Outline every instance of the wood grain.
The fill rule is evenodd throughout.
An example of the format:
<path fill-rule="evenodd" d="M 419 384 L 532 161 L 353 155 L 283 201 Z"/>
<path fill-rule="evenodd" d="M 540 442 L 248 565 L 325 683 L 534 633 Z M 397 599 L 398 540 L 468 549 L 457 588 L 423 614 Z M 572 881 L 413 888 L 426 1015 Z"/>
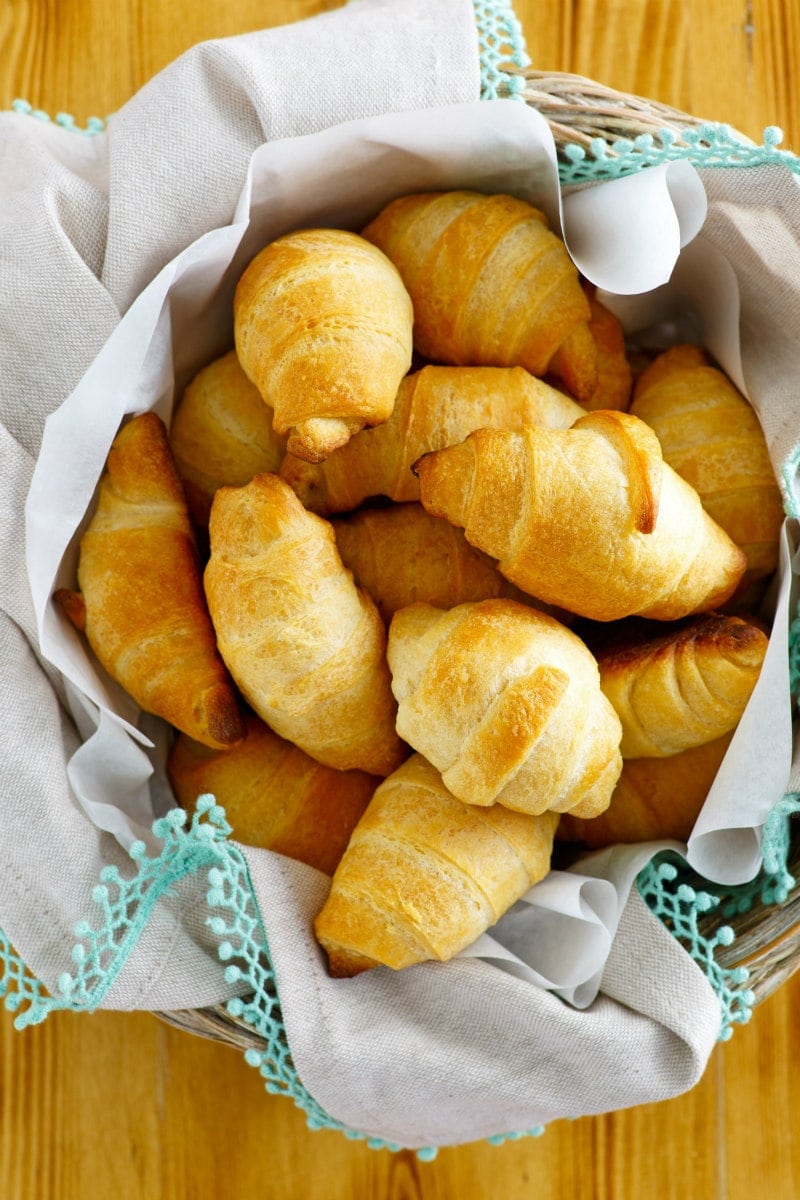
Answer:
<path fill-rule="evenodd" d="M 332 1200 L 504 1197 L 511 1200 L 746 1200 L 795 1200 L 800 1192 L 800 1139 L 794 1114 L 800 1106 L 800 1084 L 795 1066 L 800 1056 L 800 975 L 757 1009 L 753 1022 L 716 1049 L 703 1080 L 691 1093 L 662 1104 L 554 1125 L 541 1137 L 495 1147 L 479 1144 L 444 1150 L 428 1165 L 410 1153 L 373 1152 L 332 1132 L 308 1132 L 303 1115 L 289 1101 L 266 1094 L 260 1079 L 237 1051 L 182 1034 L 146 1014 L 57 1015 L 40 1027 L 17 1033 L 7 1012 L 0 1015 L 0 1195 L 6 1200 L 199 1200 L 229 1196 Z M 769 123 L 784 127 L 787 147 L 800 147 L 797 64 L 800 59 L 800 4 L 788 0 L 515 0 L 536 67 L 574 71 L 732 125 L 757 140 Z M 295 20 L 338 7 L 338 0 L 204 0 L 0 0 L 0 110 L 20 96 L 51 114 L 68 110 L 79 122 L 115 111 L 156 72 L 197 41 Z"/>

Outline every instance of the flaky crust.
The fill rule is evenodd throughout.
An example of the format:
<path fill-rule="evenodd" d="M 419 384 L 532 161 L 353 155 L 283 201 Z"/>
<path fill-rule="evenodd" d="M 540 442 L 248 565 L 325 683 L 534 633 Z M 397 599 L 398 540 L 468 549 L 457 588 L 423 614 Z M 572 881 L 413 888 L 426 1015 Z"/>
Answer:
<path fill-rule="evenodd" d="M 624 758 L 669 756 L 717 738 L 735 728 L 758 680 L 769 640 L 761 629 L 737 617 L 710 613 L 627 643 L 623 641 L 597 653 L 602 688 L 621 720 L 623 731 L 621 749 Z"/>
<path fill-rule="evenodd" d="M 589 849 L 597 849 L 618 843 L 635 843 L 672 838 L 682 841 L 688 840 L 733 736 L 731 732 L 719 738 L 668 757 L 626 759 L 609 807 L 595 818 L 586 821 L 569 813 L 562 816 L 556 833 L 559 840 L 577 842 Z"/>
<path fill-rule="evenodd" d="M 762 428 L 752 407 L 720 370 L 712 366 L 703 351 L 692 345 L 679 345 L 660 355 L 638 378 L 630 411 L 652 427 L 660 440 L 665 461 L 696 490 L 707 512 L 747 554 L 748 566 L 743 582 L 745 586 L 771 573 L 777 565 L 779 533 L 784 519 L 783 505 Z"/>
<path fill-rule="evenodd" d="M 613 313 L 598 300 L 592 291 L 587 291 L 591 313 L 589 325 L 597 350 L 597 384 L 590 397 L 581 403 L 588 412 L 600 409 L 627 410 L 630 403 L 633 383 L 632 370 L 626 351 L 625 338 L 621 323 Z"/>
<path fill-rule="evenodd" d="M 390 203 L 362 232 L 395 262 L 413 299 L 415 313 L 415 346 L 424 357 L 444 363 L 526 367 L 533 375 L 555 374 L 578 400 L 589 399 L 597 383 L 596 348 L 587 323 L 591 314 L 576 271 L 562 240 L 549 230 L 543 213 L 513 196 L 454 191 L 404 196 Z"/>
<path fill-rule="evenodd" d="M 385 776 L 401 761 L 405 752 L 394 730 L 395 709 L 385 657 L 385 629 L 374 603 L 356 586 L 337 553 L 331 524 L 305 511 L 289 487 L 273 474 L 257 475 L 245 488 L 222 488 L 215 494 L 209 527 L 211 552 L 203 580 L 222 656 L 248 703 L 271 728 L 319 761 L 338 769 L 358 769 Z"/>
<path fill-rule="evenodd" d="M 332 520 L 339 552 L 346 567 L 351 570 L 358 585 L 364 588 L 373 599 L 387 624 L 397 610 L 420 601 L 442 608 L 449 608 L 462 603 L 502 596 L 526 602 L 531 601 L 499 573 L 493 560 L 468 544 L 461 529 L 429 514 L 418 503 L 408 503 L 361 510 L 348 517 Z"/>
<path fill-rule="evenodd" d="M 401 736 L 441 772 L 444 784 L 464 802 L 477 805 L 499 804 L 528 814 L 576 809 L 588 817 L 606 808 L 621 767 L 619 720 L 601 691 L 597 664 L 585 645 L 559 622 L 511 600 L 497 599 L 461 605 L 446 611 L 418 603 L 396 613 L 391 623 L 387 653 L 398 707 L 397 728 Z"/>
<path fill-rule="evenodd" d="M 242 486 L 258 473 L 276 471 L 285 454 L 285 439 L 274 432 L 272 426 L 272 410 L 242 370 L 235 352 L 231 351 L 203 368 L 185 389 L 170 424 L 169 439 L 176 466 L 181 477 L 192 517 L 196 524 L 203 528 L 207 526 L 213 494 L 221 486 Z"/>
<path fill-rule="evenodd" d="M 366 425 L 382 423 L 391 414 L 398 385 L 411 365 L 413 309 L 396 267 L 374 246 L 355 234 L 329 228 L 290 233 L 266 246 L 247 267 L 237 285 L 234 301 L 234 329 L 237 354 L 245 372 L 273 408 L 275 432 L 287 435 L 291 453 L 317 463 Z"/>
<path fill-rule="evenodd" d="M 168 775 L 178 802 L 191 816 L 199 796 L 211 793 L 225 809 L 226 818 L 232 828 L 234 838 L 246 844 L 280 853 L 332 875 L 347 845 L 350 836 L 380 780 L 360 771 L 340 771 L 324 766 L 273 732 L 253 714 L 246 714 L 247 736 L 238 746 L 224 751 L 212 751 L 182 735 L 176 739 L 168 759 Z"/>
<path fill-rule="evenodd" d="M 580 406 L 560 392 L 537 379 L 522 368 L 462 367 L 428 366 L 408 376 L 400 386 L 392 415 L 383 425 L 360 433 L 320 465 L 311 465 L 288 454 L 279 471 L 308 509 L 322 515 L 351 511 L 369 497 L 382 495 L 399 502 L 419 500 L 419 486 L 410 466 L 423 454 L 461 441 L 472 431 L 486 426 L 517 430 L 530 423 L 556 428 L 566 428 L 584 414 Z"/>
<path fill-rule="evenodd" d="M 721 606 L 734 591 L 746 567 L 745 555 L 704 511 L 696 492 L 663 462 L 657 438 L 647 425 L 630 414 L 603 410 L 585 415 L 566 431 L 527 426 L 521 433 L 486 429 L 475 431 L 462 444 L 423 456 L 415 465 L 423 507 L 463 527 L 470 542 L 495 558 L 502 573 L 523 590 L 549 603 L 602 622 L 637 614 L 665 621 Z"/>
<path fill-rule="evenodd" d="M 235 691 L 219 655 L 204 596 L 193 533 L 181 484 L 172 460 L 163 423 L 154 413 L 144 413 L 125 424 L 114 440 L 100 484 L 96 511 L 81 541 L 77 580 L 85 609 L 85 635 L 102 665 L 144 711 L 156 714 L 195 739 L 214 748 L 237 742 L 245 734 Z"/>
<path fill-rule="evenodd" d="M 353 833 L 350 844 L 334 876 L 329 897 L 315 921 L 315 934 L 326 952 L 333 976 L 350 976 L 379 965 L 400 969 L 425 960 L 448 960 L 470 944 L 548 871 L 557 817 L 552 812 L 533 817 L 496 806 L 482 809 L 463 804 L 445 788 L 436 770 L 419 755 L 414 755 L 378 787 L 368 808 Z"/>

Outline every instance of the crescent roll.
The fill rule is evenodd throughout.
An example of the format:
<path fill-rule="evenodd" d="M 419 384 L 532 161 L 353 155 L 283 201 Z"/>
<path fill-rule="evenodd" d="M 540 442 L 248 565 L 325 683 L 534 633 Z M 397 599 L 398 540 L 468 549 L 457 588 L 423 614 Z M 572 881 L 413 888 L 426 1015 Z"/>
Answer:
<path fill-rule="evenodd" d="M 304 509 L 290 488 L 274 474 L 257 475 L 245 488 L 220 488 L 213 499 L 210 522 L 210 555 L 204 576 L 205 589 L 222 656 L 249 705 L 274 731 L 322 763 L 341 770 L 356 769 L 386 776 L 406 755 L 394 729 L 395 708 L 385 656 L 385 628 L 373 601 L 357 587 L 339 557 L 331 524 Z"/>
<path fill-rule="evenodd" d="M 627 410 L 630 403 L 633 380 L 632 368 L 627 354 L 623 329 L 617 317 L 597 299 L 593 293 L 587 290 L 591 314 L 589 324 L 597 349 L 598 366 L 597 371 L 597 385 L 589 398 L 582 402 L 584 410 L 591 411 L 602 409 Z"/>
<path fill-rule="evenodd" d="M 485 809 L 463 804 L 446 789 L 435 769 L 421 755 L 414 755 L 378 787 L 366 811 L 356 827 L 332 881 L 330 894 L 313 925 L 318 940 L 326 951 L 331 975 L 346 978 L 380 965 L 400 969 L 427 960 L 447 961 L 469 945 L 549 871 L 554 833 L 558 818 L 553 812 L 531 817 L 496 805 Z"/>
<path fill-rule="evenodd" d="M 419 485 L 410 467 L 422 454 L 463 440 L 472 431 L 485 426 L 519 430 L 525 423 L 565 429 L 585 413 L 578 404 L 521 368 L 459 367 L 428 366 L 406 377 L 399 388 L 392 416 L 382 426 L 362 431 L 320 465 L 312 465 L 288 454 L 279 471 L 308 509 L 322 515 L 353 510 L 369 497 L 382 495 L 399 502 L 419 500 Z"/>
<path fill-rule="evenodd" d="M 561 841 L 577 842 L 589 849 L 598 849 L 617 843 L 634 843 L 665 839 L 688 840 L 733 736 L 729 734 L 665 758 L 626 759 L 609 807 L 595 818 L 585 820 L 566 813 L 561 817 L 556 836 Z"/>
<path fill-rule="evenodd" d="M 777 565 L 779 535 L 784 517 L 782 501 L 763 432 L 753 408 L 720 370 L 712 366 L 704 352 L 692 345 L 679 345 L 661 354 L 638 378 L 630 411 L 652 427 L 660 440 L 665 461 L 695 488 L 707 512 L 747 554 L 748 566 L 744 581 L 746 585 L 771 573 Z"/>
<path fill-rule="evenodd" d="M 274 411 L 274 432 L 288 436 L 289 451 L 312 462 L 319 462 L 361 428 L 385 421 L 391 415 L 397 388 L 411 365 L 413 308 L 398 271 L 380 250 L 354 233 L 333 229 L 314 229 L 287 234 L 266 246 L 251 262 L 239 280 L 234 297 L 234 331 L 237 354 L 245 372 Z"/>
<path fill-rule="evenodd" d="M 207 526 L 213 494 L 221 486 L 240 486 L 246 484 L 255 474 L 277 470 L 285 454 L 286 439 L 276 434 L 272 427 L 272 411 L 264 402 L 258 390 L 243 372 L 235 352 L 231 351 L 204 367 L 187 386 L 173 416 L 169 432 L 169 439 L 176 467 L 182 479 L 190 512 L 196 524 L 203 529 Z"/>
<path fill-rule="evenodd" d="M 168 757 L 168 775 L 179 804 L 192 815 L 198 797 L 211 792 L 224 808 L 235 839 L 252 846 L 268 849 L 303 862 L 327 874 L 332 874 L 347 845 L 350 836 L 380 780 L 361 771 L 340 771 L 324 766 L 273 732 L 253 714 L 246 714 L 247 737 L 235 747 L 222 751 L 213 751 L 182 735 L 177 738 Z"/>
<path fill-rule="evenodd" d="M 487 195 L 469 190 L 404 196 L 391 202 L 363 231 L 363 236 L 381 248 L 399 269 L 413 302 L 415 314 L 414 342 L 421 356 L 436 362 L 466 365 L 522 366 L 535 375 L 554 374 L 577 400 L 589 399 L 597 382 L 597 352 L 589 326 L 590 310 L 575 267 L 562 240 L 549 229 L 544 214 L 526 202 L 508 195 Z"/>
<path fill-rule="evenodd" d="M 199 742 L 216 749 L 240 741 L 245 731 L 234 687 L 217 650 L 214 631 L 204 597 L 195 540 L 182 487 L 170 453 L 165 427 L 157 415 L 148 411 L 125 423 L 113 442 L 99 487 L 97 508 L 80 543 L 78 571 L 80 595 L 65 589 L 55 596 L 85 635 L 101 664 L 145 712 L 154 713 Z"/>
<path fill-rule="evenodd" d="M 624 758 L 668 756 L 719 737 L 736 727 L 760 674 L 768 643 L 766 633 L 741 618 L 712 613 L 690 619 L 678 625 L 626 642 L 621 639 L 606 650 L 596 651 L 602 688 L 620 718 L 623 732 L 621 750 Z"/>
<path fill-rule="evenodd" d="M 349 516 L 332 520 L 338 550 L 346 567 L 351 570 L 357 583 L 372 597 L 387 625 L 396 611 L 418 601 L 423 601 L 441 608 L 449 608 L 461 603 L 503 596 L 526 602 L 531 601 L 499 573 L 492 559 L 470 546 L 460 529 L 427 513 L 419 504 L 394 504 L 385 508 L 363 509 Z"/>
<path fill-rule="evenodd" d="M 619 719 L 601 691 L 597 664 L 585 645 L 565 627 L 544 614 L 510 600 L 499 599 L 460 605 L 445 612 L 420 602 L 396 613 L 391 623 L 387 653 L 398 707 L 397 728 L 400 735 L 440 771 L 445 786 L 464 803 L 485 806 L 497 803 L 520 812 L 570 811 L 589 817 L 605 809 L 621 769 Z"/>
<path fill-rule="evenodd" d="M 695 491 L 663 462 L 658 439 L 645 423 L 627 413 L 602 410 L 586 414 L 565 431 L 527 425 L 520 433 L 493 429 L 479 429 L 460 444 L 424 456 L 415 465 L 422 504 L 428 511 L 463 527 L 469 542 L 498 560 L 499 571 L 523 590 L 545 602 L 602 622 L 636 614 L 666 621 L 720 606 L 733 593 L 746 568 L 746 556 L 705 512 Z"/>

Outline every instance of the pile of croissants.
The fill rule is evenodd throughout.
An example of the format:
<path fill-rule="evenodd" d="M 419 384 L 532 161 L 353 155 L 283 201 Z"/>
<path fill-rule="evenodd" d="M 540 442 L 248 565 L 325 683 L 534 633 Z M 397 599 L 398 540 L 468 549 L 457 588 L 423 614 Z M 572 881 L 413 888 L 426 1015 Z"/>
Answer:
<path fill-rule="evenodd" d="M 145 711 L 163 717 L 176 731 L 167 769 L 178 802 L 191 811 L 199 794 L 214 793 L 240 841 L 297 858 L 333 876 L 330 893 L 313 927 L 334 976 L 451 957 L 470 944 L 550 869 L 555 840 L 585 847 L 688 835 L 759 675 L 769 632 L 752 613 L 776 565 L 782 505 L 760 426 L 750 405 L 697 345 L 680 345 L 658 353 L 627 347 L 620 325 L 583 280 L 541 212 L 513 196 L 459 191 L 401 196 L 358 234 L 327 228 L 298 230 L 267 244 L 242 272 L 233 304 L 234 349 L 204 367 L 181 395 L 169 430 L 151 411 L 125 421 L 111 447 L 93 515 L 81 541 L 76 590 L 59 589 L 55 598 L 106 670 Z"/>

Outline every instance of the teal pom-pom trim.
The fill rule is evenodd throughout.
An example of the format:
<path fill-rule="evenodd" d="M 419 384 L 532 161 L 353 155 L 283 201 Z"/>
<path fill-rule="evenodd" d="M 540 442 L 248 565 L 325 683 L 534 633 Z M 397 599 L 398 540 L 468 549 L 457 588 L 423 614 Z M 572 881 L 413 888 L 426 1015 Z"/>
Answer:
<path fill-rule="evenodd" d="M 699 889 L 688 882 L 690 874 L 678 856 L 668 853 L 655 857 L 640 873 L 637 879 L 638 891 L 651 910 L 683 945 L 701 969 L 718 997 L 721 1010 L 721 1020 L 718 1038 L 724 1042 L 731 1037 L 734 1026 L 750 1020 L 755 999 L 754 994 L 744 986 L 747 982 L 747 972 L 741 968 L 724 968 L 716 959 L 717 948 L 730 946 L 735 938 L 731 926 L 721 925 L 711 934 L 702 932 L 700 925 L 701 916 L 715 910 L 720 904 L 720 897 Z"/>
<path fill-rule="evenodd" d="M 784 134 L 778 126 L 769 126 L 764 131 L 762 145 L 750 145 L 727 124 L 707 122 L 699 126 L 663 128 L 653 135 L 643 134 L 633 139 L 621 138 L 610 142 L 598 137 L 590 142 L 590 156 L 578 143 L 567 144 L 563 149 L 558 171 L 563 185 L 570 185 L 620 178 L 650 167 L 681 159 L 690 161 L 699 168 L 746 168 L 771 164 L 779 164 L 800 175 L 800 159 L 792 151 L 780 149 Z"/>
<path fill-rule="evenodd" d="M 12 102 L 12 110 L 18 113 L 30 116 L 40 121 L 55 124 L 67 130 L 86 136 L 93 136 L 105 131 L 107 122 L 102 118 L 90 115 L 85 126 L 78 126 L 70 113 L 60 112 L 53 117 L 44 111 L 36 108 L 25 99 L 17 99 Z"/>

